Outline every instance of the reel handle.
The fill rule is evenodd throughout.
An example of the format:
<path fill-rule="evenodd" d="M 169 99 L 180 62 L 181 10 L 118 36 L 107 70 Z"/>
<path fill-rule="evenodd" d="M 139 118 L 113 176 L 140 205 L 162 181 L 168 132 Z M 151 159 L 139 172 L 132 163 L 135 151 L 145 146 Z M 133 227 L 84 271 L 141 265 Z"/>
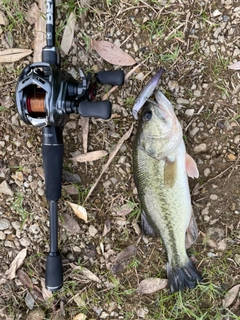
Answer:
<path fill-rule="evenodd" d="M 111 116 L 112 105 L 111 105 L 110 101 L 106 100 L 102 101 L 95 101 L 97 102 L 86 101 L 80 102 L 78 109 L 77 107 L 77 111 L 81 116 L 85 117 L 89 117 L 100 118 L 106 120 L 110 118 Z"/>
<path fill-rule="evenodd" d="M 121 70 L 116 70 L 112 71 L 101 71 L 96 74 L 97 82 L 101 84 L 105 84 L 121 86 L 124 82 L 124 72 Z"/>

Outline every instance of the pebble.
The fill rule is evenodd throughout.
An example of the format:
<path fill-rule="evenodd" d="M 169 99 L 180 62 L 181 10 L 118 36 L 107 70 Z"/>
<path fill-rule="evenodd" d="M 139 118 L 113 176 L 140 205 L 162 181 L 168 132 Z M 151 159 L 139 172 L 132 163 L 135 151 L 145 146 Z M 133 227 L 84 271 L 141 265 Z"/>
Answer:
<path fill-rule="evenodd" d="M 240 265 L 240 254 L 235 254 L 234 259 L 237 264 Z"/>
<path fill-rule="evenodd" d="M 217 200 L 218 198 L 219 197 L 215 194 L 211 194 L 210 197 L 211 200 Z"/>
<path fill-rule="evenodd" d="M 100 316 L 100 319 L 107 319 L 109 316 L 110 315 L 106 312 L 104 310 Z"/>
<path fill-rule="evenodd" d="M 211 172 L 209 168 L 205 168 L 204 171 L 204 176 L 207 177 L 209 176 Z"/>
<path fill-rule="evenodd" d="M 187 109 L 185 112 L 186 115 L 191 117 L 191 115 L 192 117 L 194 113 L 194 109 Z"/>
<path fill-rule="evenodd" d="M 206 152 L 207 150 L 207 145 L 205 143 L 201 143 L 201 144 L 194 147 L 194 152 L 197 153 Z"/>
<path fill-rule="evenodd" d="M 90 225 L 88 230 L 89 234 L 93 237 L 98 233 L 98 230 L 92 225 Z"/>
<path fill-rule="evenodd" d="M 29 231 L 34 234 L 38 234 L 40 231 L 40 230 L 39 226 L 38 226 L 34 224 L 29 227 Z"/>
<path fill-rule="evenodd" d="M 6 219 L 0 219 L 0 230 L 4 230 L 9 229 L 10 225 L 10 222 Z"/>
<path fill-rule="evenodd" d="M 191 103 L 189 101 L 189 100 L 182 98 L 178 98 L 177 101 L 178 104 L 183 104 L 183 105 Z"/>
<path fill-rule="evenodd" d="M 25 247 L 28 247 L 29 246 L 31 242 L 27 237 L 22 237 L 24 238 L 19 239 L 20 244 Z"/>
<path fill-rule="evenodd" d="M 227 156 L 230 161 L 235 161 L 237 157 L 233 154 L 228 154 L 228 156 Z"/>
<path fill-rule="evenodd" d="M 2 231 L 0 231 L 0 240 L 5 240 L 6 236 L 4 232 Z"/>
<path fill-rule="evenodd" d="M 194 127 L 190 132 L 190 136 L 193 137 L 195 136 L 200 129 L 198 128 L 200 127 Z"/>
<path fill-rule="evenodd" d="M 215 9 L 212 14 L 213 17 L 216 17 L 221 15 L 222 13 L 218 10 L 220 9 Z"/>
<path fill-rule="evenodd" d="M 202 215 L 205 216 L 203 215 L 208 215 L 209 211 L 209 207 L 205 207 L 201 212 Z"/>
<path fill-rule="evenodd" d="M 240 142 L 240 135 L 236 135 L 234 138 L 234 142 L 233 140 L 234 144 L 237 144 L 237 146 Z"/>

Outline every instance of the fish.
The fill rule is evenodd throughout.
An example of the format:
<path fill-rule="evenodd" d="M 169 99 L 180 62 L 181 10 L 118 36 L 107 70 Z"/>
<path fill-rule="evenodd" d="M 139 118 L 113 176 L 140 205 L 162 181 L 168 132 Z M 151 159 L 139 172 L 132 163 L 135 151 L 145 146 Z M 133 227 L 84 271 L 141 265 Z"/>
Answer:
<path fill-rule="evenodd" d="M 164 68 L 160 68 L 158 72 L 150 79 L 141 91 L 137 98 L 135 100 L 134 107 L 133 105 L 132 112 L 133 116 L 137 121 L 138 117 L 138 112 L 147 100 L 153 93 L 158 84 L 159 80 L 161 77 L 164 71 Z"/>
<path fill-rule="evenodd" d="M 191 156 L 187 154 L 183 138 L 182 127 L 176 116 L 171 102 L 159 91 L 154 92 L 157 103 L 147 101 L 142 108 L 139 119 L 137 130 L 133 145 L 133 170 L 135 185 L 136 185 L 141 206 L 141 224 L 143 233 L 148 236 L 156 237 L 160 236 L 166 250 L 167 258 L 167 274 L 170 292 L 182 291 L 186 288 L 193 288 L 203 279 L 201 274 L 187 255 L 186 249 L 192 245 L 196 240 L 198 235 L 198 230 L 192 207 L 188 180 L 188 176 L 196 179 L 199 175 L 197 165 Z"/>

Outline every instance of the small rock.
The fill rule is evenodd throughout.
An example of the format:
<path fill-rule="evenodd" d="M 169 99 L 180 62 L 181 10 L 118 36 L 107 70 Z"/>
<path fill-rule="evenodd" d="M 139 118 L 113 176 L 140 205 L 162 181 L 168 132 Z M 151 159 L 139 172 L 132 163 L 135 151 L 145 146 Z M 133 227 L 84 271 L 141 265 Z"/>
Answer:
<path fill-rule="evenodd" d="M 210 197 L 211 200 L 217 200 L 218 198 L 219 197 L 215 194 L 211 194 Z"/>
<path fill-rule="evenodd" d="M 189 104 L 189 100 L 181 98 L 178 98 L 177 101 L 178 104 L 184 104 L 182 105 Z"/>
<path fill-rule="evenodd" d="M 0 219 L 0 230 L 4 230 L 9 229 L 10 225 L 10 222 L 6 219 Z"/>
<path fill-rule="evenodd" d="M 235 142 L 233 143 L 238 145 L 240 142 L 240 135 L 236 135 L 234 138 L 233 142 Z"/>
<path fill-rule="evenodd" d="M 204 218 L 203 218 L 205 222 L 207 222 L 211 219 L 210 218 L 208 215 L 204 215 Z"/>
<path fill-rule="evenodd" d="M 228 154 L 228 159 L 231 161 L 235 161 L 237 157 L 233 154 Z"/>
<path fill-rule="evenodd" d="M 36 225 L 34 224 L 29 227 L 29 231 L 34 234 L 38 234 L 40 232 L 40 228 Z"/>
<path fill-rule="evenodd" d="M 35 302 L 33 297 L 32 296 L 28 291 L 25 297 L 25 302 L 28 308 L 32 310 L 34 305 L 34 301 Z M 36 319 L 36 318 L 37 317 L 33 318 Z"/>
<path fill-rule="evenodd" d="M 192 117 L 194 113 L 194 109 L 187 109 L 185 112 L 186 115 L 191 117 L 191 115 Z"/>
<path fill-rule="evenodd" d="M 205 207 L 201 212 L 202 215 L 204 216 L 208 214 L 209 212 L 209 207 Z"/>
<path fill-rule="evenodd" d="M 197 97 L 201 97 L 201 95 L 202 95 L 200 90 L 195 90 L 193 93 L 194 96 Z"/>
<path fill-rule="evenodd" d="M 193 137 L 196 135 L 199 130 L 199 128 L 198 127 L 194 127 L 190 132 L 190 136 Z"/>
<path fill-rule="evenodd" d="M 207 145 L 204 143 L 203 143 L 199 145 L 194 147 L 194 152 L 197 153 L 206 152 L 207 148 Z"/>
<path fill-rule="evenodd" d="M 222 13 L 218 10 L 220 9 L 215 9 L 212 14 L 213 17 L 216 17 L 221 15 Z"/>
<path fill-rule="evenodd" d="M 0 240 L 5 240 L 6 236 L 4 232 L 2 231 L 0 231 Z"/>
<path fill-rule="evenodd" d="M 92 225 L 89 226 L 89 230 L 88 230 L 90 235 L 93 237 L 98 233 L 98 230 Z"/>
<path fill-rule="evenodd" d="M 107 319 L 109 316 L 109 314 L 104 311 L 103 311 L 100 317 L 100 319 Z"/>
<path fill-rule="evenodd" d="M 240 254 L 235 254 L 234 259 L 237 264 L 240 265 Z"/>
<path fill-rule="evenodd" d="M 204 176 L 207 177 L 209 176 L 211 172 L 209 168 L 205 168 L 204 171 Z"/>
<path fill-rule="evenodd" d="M 31 241 L 26 237 L 19 239 L 19 241 L 22 246 L 27 247 L 30 245 Z"/>
<path fill-rule="evenodd" d="M 223 251 L 227 249 L 227 239 L 223 239 L 219 241 L 217 245 L 217 250 L 222 251 Z"/>

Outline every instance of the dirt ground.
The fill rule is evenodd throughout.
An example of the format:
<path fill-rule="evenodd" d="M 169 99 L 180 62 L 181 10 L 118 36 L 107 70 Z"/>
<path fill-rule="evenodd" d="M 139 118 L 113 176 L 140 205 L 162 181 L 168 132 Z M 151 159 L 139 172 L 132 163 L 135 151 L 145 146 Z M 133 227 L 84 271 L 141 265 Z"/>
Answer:
<path fill-rule="evenodd" d="M 88 223 L 75 216 L 67 201 L 82 205 L 91 187 L 99 176 L 109 156 L 86 164 L 70 160 L 75 151 L 83 152 L 81 120 L 78 115 L 71 115 L 64 129 L 64 168 L 62 197 L 59 203 L 59 248 L 63 258 L 64 276 L 64 287 L 52 295 L 43 291 L 46 256 L 49 250 L 49 236 L 48 203 L 45 197 L 42 163 L 41 130 L 21 121 L 15 104 L 15 89 L 18 77 L 23 68 L 32 62 L 32 55 L 13 63 L 1 63 L 0 96 L 0 260 L 0 319 L 193 319 L 240 319 L 240 299 L 239 292 L 240 274 L 240 173 L 239 169 L 240 125 L 239 71 L 228 69 L 229 65 L 240 60 L 239 38 L 240 4 L 239 0 L 203 1 L 198 0 L 142 1 L 92 1 L 90 5 L 86 5 L 86 19 L 81 21 L 80 1 L 57 1 L 57 42 L 59 46 L 65 24 L 70 13 L 75 10 L 77 17 L 73 43 L 70 52 L 67 56 L 62 55 L 62 67 L 77 78 L 79 66 L 85 71 L 111 70 L 118 67 L 108 63 L 89 47 L 89 39 L 106 40 L 115 43 L 142 65 L 135 71 L 125 83 L 111 94 L 109 98 L 113 105 L 113 118 L 107 121 L 89 120 L 88 151 L 105 150 L 110 153 L 133 123 L 133 130 L 130 136 L 123 144 L 84 205 L 88 213 Z M 132 145 L 138 124 L 131 113 L 134 102 L 144 84 L 161 68 L 165 68 L 159 87 L 172 103 L 183 128 L 184 139 L 188 153 L 196 160 L 200 174 L 199 178 L 189 180 L 193 206 L 199 230 L 198 241 L 189 249 L 193 259 L 205 280 L 196 289 L 170 295 L 168 287 L 151 294 L 140 295 L 137 289 L 143 279 L 153 278 L 166 279 L 166 254 L 160 240 L 142 236 L 140 228 L 140 205 L 133 179 L 132 158 Z M 16 1 L 12 4 L 5 0 L 0 0 L 0 12 L 7 19 L 0 29 L 0 50 L 11 48 L 32 48 L 34 26 L 25 20 L 32 1 Z M 20 269 L 25 273 L 11 280 L 7 279 L 6 273 L 17 254 L 26 247 L 28 253 Z M 98 99 L 109 89 L 105 86 L 98 91 Z M 73 230 L 66 218 L 70 217 L 77 227 Z M 135 67 L 121 67 L 126 74 Z M 116 260 L 117 255 L 127 248 L 125 255 Z M 232 302 L 229 298 L 229 290 L 232 286 Z"/>

